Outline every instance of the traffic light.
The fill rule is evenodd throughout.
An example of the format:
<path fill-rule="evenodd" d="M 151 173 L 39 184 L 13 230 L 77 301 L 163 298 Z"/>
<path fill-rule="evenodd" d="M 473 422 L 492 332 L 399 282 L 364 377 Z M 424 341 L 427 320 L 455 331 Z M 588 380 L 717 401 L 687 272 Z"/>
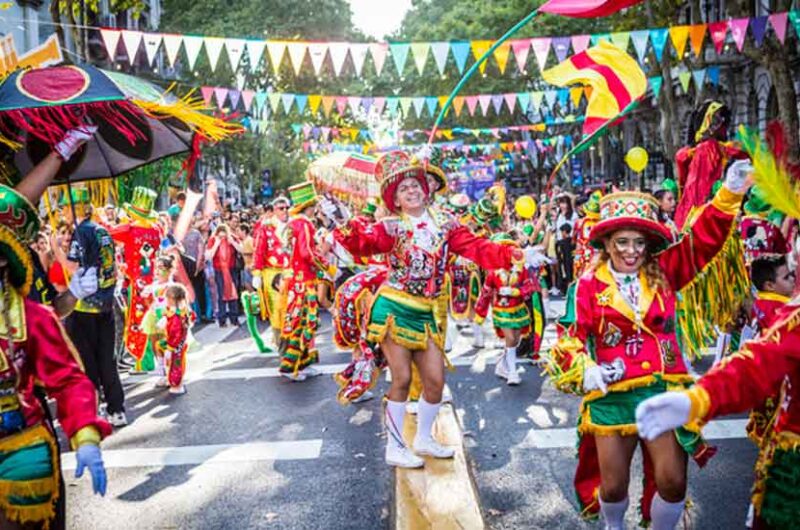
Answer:
<path fill-rule="evenodd" d="M 272 186 L 271 179 L 272 174 L 271 169 L 264 169 L 262 172 L 261 193 L 261 196 L 265 198 L 271 198 L 273 195 L 273 190 Z"/>

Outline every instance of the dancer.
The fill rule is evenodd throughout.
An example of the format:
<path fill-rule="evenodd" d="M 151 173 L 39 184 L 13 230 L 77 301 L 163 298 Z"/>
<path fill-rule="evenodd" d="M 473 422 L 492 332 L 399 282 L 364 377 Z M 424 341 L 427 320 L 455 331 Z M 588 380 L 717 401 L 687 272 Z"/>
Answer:
<path fill-rule="evenodd" d="M 260 223 L 258 228 L 255 232 L 255 248 L 254 261 L 253 288 L 258 292 L 262 319 L 268 319 L 272 330 L 273 343 L 277 345 L 280 337 L 284 318 L 285 298 L 285 292 L 281 288 L 281 273 L 286 271 L 290 265 L 290 257 L 288 251 L 286 230 L 290 206 L 289 199 L 285 197 L 278 197 L 272 201 L 273 215 L 268 219 Z"/>
<path fill-rule="evenodd" d="M 386 451 L 386 463 L 402 467 L 421 467 L 425 461 L 412 453 L 403 441 L 404 414 L 411 376 L 412 360 L 419 369 L 424 389 L 419 405 L 418 427 L 413 447 L 416 453 L 441 458 L 452 458 L 455 450 L 440 445 L 432 437 L 432 427 L 441 404 L 445 367 L 442 352 L 444 345 L 443 321 L 437 318 L 439 299 L 442 293 L 447 262 L 451 252 L 468 257 L 480 265 L 490 269 L 511 267 L 512 258 L 523 259 L 521 250 L 504 245 L 499 245 L 478 237 L 440 210 L 428 206 L 429 192 L 425 169 L 422 165 L 412 163 L 403 152 L 392 152 L 381 158 L 381 192 L 383 201 L 389 211 L 397 215 L 371 225 L 350 222 L 334 231 L 335 237 L 354 255 L 389 254 L 390 272 L 387 280 L 379 289 L 371 309 L 367 340 L 381 344 L 381 350 L 386 357 L 392 374 L 392 382 L 386 408 L 386 421 L 389 434 Z M 327 200 L 322 205 L 323 211 L 335 211 L 337 205 Z"/>
<path fill-rule="evenodd" d="M 491 304 L 493 323 L 497 336 L 505 341 L 505 351 L 496 361 L 495 375 L 507 380 L 507 384 L 511 386 L 519 385 L 521 381 L 516 365 L 517 349 L 521 340 L 530 334 L 532 321 L 530 311 L 526 300 L 534 293 L 536 284 L 533 279 L 529 276 L 524 262 L 514 263 L 510 269 L 498 269 L 489 272 L 476 307 L 479 325 L 486 317 Z M 517 248 L 517 244 L 511 236 L 502 232 L 490 238 L 493 242 Z"/>
<path fill-rule="evenodd" d="M 576 292 L 576 321 L 551 351 L 547 370 L 558 389 L 584 395 L 578 427 L 580 436 L 579 461 L 575 484 L 583 515 L 602 512 L 607 530 L 622 529 L 628 502 L 629 469 L 633 454 L 639 442 L 634 417 L 635 406 L 643 399 L 692 382 L 678 344 L 676 328 L 675 292 L 692 280 L 721 251 L 748 185 L 749 165 L 739 161 L 729 169 L 725 183 L 709 205 L 702 209 L 691 227 L 692 234 L 671 245 L 671 233 L 656 219 L 657 204 L 651 196 L 634 192 L 613 193 L 600 200 L 601 218 L 592 231 L 591 241 L 601 247 L 601 255 L 593 273 L 584 275 L 578 282 Z M 677 429 L 674 434 L 644 443 L 646 485 L 641 506 L 644 519 L 652 518 L 655 529 L 671 529 L 676 525 L 685 506 L 686 476 L 686 454 L 692 455 L 701 466 L 713 453 L 705 444 L 696 429 Z M 591 340 L 594 344 L 593 353 L 587 346 Z"/>
<path fill-rule="evenodd" d="M 169 387 L 169 394 L 179 395 L 187 393 L 183 378 L 186 368 L 186 356 L 189 346 L 189 331 L 194 322 L 195 317 L 188 304 L 188 293 L 185 287 L 177 283 L 170 283 L 163 286 L 163 291 L 154 304 L 148 311 L 143 324 L 150 335 L 157 357 L 163 359 L 164 377 L 156 386 Z"/>

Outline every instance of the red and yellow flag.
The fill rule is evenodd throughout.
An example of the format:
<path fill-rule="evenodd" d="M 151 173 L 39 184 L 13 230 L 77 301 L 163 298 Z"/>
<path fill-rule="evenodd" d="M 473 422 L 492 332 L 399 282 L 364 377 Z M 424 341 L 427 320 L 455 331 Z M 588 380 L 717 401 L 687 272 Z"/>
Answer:
<path fill-rule="evenodd" d="M 619 48 L 606 41 L 600 41 L 597 45 L 570 57 L 558 65 L 543 72 L 544 80 L 556 86 L 565 86 L 578 83 L 591 87 L 583 129 L 584 135 L 588 136 L 611 120 L 620 115 L 629 105 L 643 96 L 647 88 L 647 78 L 635 59 Z"/>
<path fill-rule="evenodd" d="M 549 0 L 539 7 L 539 11 L 563 16 L 583 18 L 602 17 L 611 15 L 623 9 L 641 2 L 643 0 Z"/>

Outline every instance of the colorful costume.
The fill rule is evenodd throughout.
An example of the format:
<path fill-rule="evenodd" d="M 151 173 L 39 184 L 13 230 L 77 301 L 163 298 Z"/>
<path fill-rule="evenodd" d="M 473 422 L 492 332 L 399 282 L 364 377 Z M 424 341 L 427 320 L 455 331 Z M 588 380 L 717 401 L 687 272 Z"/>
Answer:
<path fill-rule="evenodd" d="M 740 204 L 741 197 L 723 187 L 710 204 L 701 211 L 691 228 L 691 236 L 685 236 L 670 246 L 671 234 L 656 218 L 657 203 L 649 196 L 633 192 L 611 194 L 601 200 L 601 220 L 593 229 L 591 239 L 596 245 L 607 235 L 621 228 L 636 229 L 648 234 L 656 247 L 667 248 L 654 256 L 663 274 L 664 283 L 654 285 L 641 268 L 638 275 L 625 275 L 614 272 L 607 261 L 578 280 L 576 292 L 576 320 L 551 351 L 547 370 L 557 388 L 583 396 L 578 427 L 580 437 L 579 462 L 575 478 L 575 484 L 583 515 L 594 515 L 599 508 L 597 495 L 600 479 L 594 436 L 614 433 L 625 436 L 637 434 L 634 413 L 638 403 L 650 396 L 690 384 L 694 380 L 688 373 L 678 342 L 675 292 L 690 282 L 715 257 L 724 243 Z M 683 448 L 702 466 L 713 453 L 699 435 L 699 430 L 677 429 L 676 436 Z M 595 390 L 585 393 L 583 387 L 585 370 L 594 364 L 603 368 L 608 394 Z M 649 467 L 649 459 L 645 451 L 645 490 L 641 505 L 643 515 L 647 520 L 655 489 Z"/>
<path fill-rule="evenodd" d="M 754 186 L 751 190 L 751 194 L 744 206 L 745 215 L 740 224 L 740 231 L 744 246 L 745 259 L 748 265 L 754 260 L 762 255 L 777 254 L 786 254 L 791 250 L 780 228 L 782 220 L 780 213 L 773 210 L 770 205 L 765 202 L 758 186 Z"/>
<path fill-rule="evenodd" d="M 188 351 L 191 336 L 190 331 L 195 319 L 193 311 L 184 307 L 175 308 L 169 306 L 165 294 L 168 284 L 163 284 L 154 292 L 154 302 L 145 315 L 143 320 L 142 327 L 150 338 L 150 344 L 154 351 L 164 361 L 164 371 L 168 385 L 173 388 L 180 388 L 186 368 L 186 355 Z"/>
<path fill-rule="evenodd" d="M 447 271 L 449 282 L 449 304 L 450 313 L 455 319 L 460 320 L 468 319 L 474 314 L 475 306 L 481 293 L 480 270 L 471 260 L 455 255 L 450 261 Z"/>
<path fill-rule="evenodd" d="M 135 371 L 152 371 L 155 368 L 152 351 L 148 346 L 148 338 L 142 327 L 142 321 L 146 312 L 153 302 L 153 296 L 147 292 L 146 288 L 153 283 L 154 279 L 156 253 L 160 246 L 163 234 L 153 207 L 157 196 L 155 192 L 143 187 L 135 187 L 131 204 L 125 204 L 123 208 L 129 217 L 128 221 L 113 228 L 110 232 L 116 243 L 122 244 L 125 266 L 125 286 L 128 292 L 128 304 L 125 322 L 124 343 L 127 350 L 136 360 Z"/>
<path fill-rule="evenodd" d="M 76 449 L 86 444 L 98 445 L 101 438 L 111 434 L 111 426 L 97 416 L 97 397 L 94 386 L 82 371 L 78 355 L 53 310 L 24 298 L 32 283 L 32 264 L 26 246 L 35 237 L 39 227 L 36 209 L 12 189 L 0 185 L 0 253 L 8 260 L 0 319 L 0 509 L 9 521 L 39 525 L 46 529 L 55 515 L 55 505 L 59 498 L 60 462 L 56 438 L 35 388 L 41 387 L 56 401 L 59 424 Z"/>
<path fill-rule="evenodd" d="M 590 196 L 586 203 L 582 206 L 586 216 L 581 218 L 575 223 L 573 235 L 575 245 L 573 267 L 573 277 L 577 279 L 581 277 L 586 270 L 591 266 L 598 252 L 596 247 L 590 244 L 589 237 L 592 229 L 599 219 L 599 202 L 602 197 L 602 192 L 595 190 Z"/>
<path fill-rule="evenodd" d="M 275 337 L 279 337 L 284 314 L 285 293 L 280 290 L 280 275 L 288 271 L 290 263 L 290 257 L 287 251 L 286 232 L 286 224 L 282 223 L 277 219 L 273 218 L 259 225 L 255 235 L 254 272 L 261 275 L 262 283 L 259 292 L 261 315 L 262 319 L 269 319 Z"/>

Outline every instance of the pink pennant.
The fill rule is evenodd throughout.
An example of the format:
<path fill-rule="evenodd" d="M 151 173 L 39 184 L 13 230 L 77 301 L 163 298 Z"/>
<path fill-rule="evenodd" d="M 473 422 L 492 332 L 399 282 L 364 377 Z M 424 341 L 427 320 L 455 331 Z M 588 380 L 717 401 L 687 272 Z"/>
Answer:
<path fill-rule="evenodd" d="M 255 94 L 254 90 L 243 90 L 241 95 L 243 100 L 246 111 L 250 111 Z"/>
<path fill-rule="evenodd" d="M 520 72 L 526 72 L 526 65 L 531 45 L 531 39 L 519 39 L 511 41 L 511 48 L 514 54 Z"/>
<path fill-rule="evenodd" d="M 736 19 L 729 20 L 729 26 L 738 51 L 742 52 L 749 22 L 749 18 L 740 18 Z"/>
<path fill-rule="evenodd" d="M 504 99 L 509 109 L 509 111 L 512 115 L 514 112 L 517 99 L 517 93 L 504 93 Z"/>
<path fill-rule="evenodd" d="M 345 96 L 337 96 L 335 99 L 336 108 L 339 115 L 344 116 L 347 106 L 348 102 L 348 98 Z"/>
<path fill-rule="evenodd" d="M 354 117 L 358 116 L 361 105 L 361 98 L 356 96 L 352 96 L 347 98 L 349 107 L 351 111 L 352 116 Z"/>
<path fill-rule="evenodd" d="M 385 107 L 386 102 L 386 98 L 384 97 L 375 97 L 373 101 L 373 108 L 375 108 L 378 114 L 382 114 Z"/>
<path fill-rule="evenodd" d="M 551 39 L 550 37 L 546 37 L 542 38 L 535 38 L 530 41 L 541 72 L 544 70 L 546 65 L 550 49 Z"/>
<path fill-rule="evenodd" d="M 214 88 L 207 86 L 201 86 L 201 94 L 205 103 L 206 107 L 211 107 L 211 99 L 214 94 Z"/>
<path fill-rule="evenodd" d="M 572 38 L 572 46 L 575 54 L 579 53 L 587 49 L 591 40 L 591 35 L 573 35 Z"/>
<path fill-rule="evenodd" d="M 728 21 L 718 21 L 720 22 L 715 22 L 708 25 L 708 30 L 717 54 L 721 54 L 727 36 L 728 26 Z"/>
<path fill-rule="evenodd" d="M 783 44 L 785 40 L 787 27 L 788 17 L 788 13 L 786 12 L 769 15 L 769 21 L 771 24 L 780 43 Z"/>
<path fill-rule="evenodd" d="M 384 42 L 380 42 L 376 43 L 371 43 L 369 46 L 370 51 L 377 74 L 380 75 L 382 71 L 389 49 L 388 43 Z"/>
<path fill-rule="evenodd" d="M 465 98 L 466 104 L 470 114 L 470 116 L 474 116 L 475 110 L 478 103 L 478 97 L 476 96 L 466 96 Z"/>

